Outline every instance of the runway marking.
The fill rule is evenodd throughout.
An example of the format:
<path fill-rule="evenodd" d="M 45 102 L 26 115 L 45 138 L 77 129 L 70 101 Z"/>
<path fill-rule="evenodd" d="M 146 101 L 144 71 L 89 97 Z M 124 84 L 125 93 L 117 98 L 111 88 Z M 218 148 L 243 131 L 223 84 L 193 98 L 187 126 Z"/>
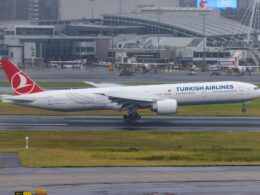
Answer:
<path fill-rule="evenodd" d="M 13 124 L 9 123 L 1 123 L 0 126 L 68 126 L 68 124 L 50 124 L 52 123 L 48 124 L 31 124 L 17 123 L 15 124 L 11 123 Z"/>

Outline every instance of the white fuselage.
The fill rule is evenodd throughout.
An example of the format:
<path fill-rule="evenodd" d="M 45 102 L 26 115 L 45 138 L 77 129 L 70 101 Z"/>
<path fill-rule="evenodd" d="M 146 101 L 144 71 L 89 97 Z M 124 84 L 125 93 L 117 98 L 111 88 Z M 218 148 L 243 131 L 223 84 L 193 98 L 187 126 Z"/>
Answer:
<path fill-rule="evenodd" d="M 7 101 L 5 102 L 38 108 L 60 111 L 79 111 L 92 110 L 107 109 L 120 110 L 122 106 L 112 101 L 106 96 L 101 94 L 123 94 L 126 98 L 127 96 L 136 97 L 151 97 L 156 101 L 168 99 L 173 99 L 177 101 L 178 105 L 187 105 L 210 104 L 245 102 L 252 100 L 260 96 L 260 92 L 257 86 L 251 84 L 239 82 L 204 82 L 206 83 L 168 84 L 160 85 L 138 86 L 113 87 L 107 88 L 90 88 L 86 89 L 64 90 L 47 91 L 33 94 L 22 95 L 18 97 L 35 100 L 31 102 L 18 102 Z"/>

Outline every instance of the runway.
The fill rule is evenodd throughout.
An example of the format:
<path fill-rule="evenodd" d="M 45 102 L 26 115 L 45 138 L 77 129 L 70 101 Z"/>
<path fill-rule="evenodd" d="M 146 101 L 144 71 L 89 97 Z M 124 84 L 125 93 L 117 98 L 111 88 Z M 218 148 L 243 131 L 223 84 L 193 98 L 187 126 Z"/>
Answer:
<path fill-rule="evenodd" d="M 92 131 L 96 131 L 103 130 L 101 131 L 122 130 L 122 131 L 129 130 L 134 130 L 138 131 L 142 130 L 147 131 L 227 131 L 260 131 L 260 117 L 185 117 L 169 116 L 165 117 L 157 116 L 147 116 L 137 123 L 131 124 L 125 124 L 121 116 L 48 116 L 0 116 L 0 130 L 38 130 L 42 131 L 47 130 L 69 130 Z"/>
<path fill-rule="evenodd" d="M 0 170 L 0 195 L 7 195 L 14 194 L 14 191 L 25 190 L 30 191 L 41 188 L 48 190 L 49 194 L 58 195 L 93 195 L 110 194 L 117 195 L 128 194 L 134 195 L 159 194 L 165 194 L 184 195 L 188 194 L 199 195 L 205 194 L 209 195 L 224 194 L 257 194 L 260 190 L 260 167 L 202 167 L 194 168 L 190 167 L 170 168 L 160 168 L 74 168 L 44 169 L 15 168 Z"/>

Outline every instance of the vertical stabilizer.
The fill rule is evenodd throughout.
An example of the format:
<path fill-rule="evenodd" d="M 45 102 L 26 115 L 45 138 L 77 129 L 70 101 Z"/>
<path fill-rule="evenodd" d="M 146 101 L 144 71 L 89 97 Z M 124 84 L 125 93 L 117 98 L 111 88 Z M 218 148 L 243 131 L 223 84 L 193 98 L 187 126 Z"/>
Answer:
<path fill-rule="evenodd" d="M 16 95 L 30 94 L 35 93 L 43 92 L 43 90 L 32 80 L 22 71 L 11 61 L 8 59 L 2 59 L 1 61 L 1 65 L 3 68 L 5 72 L 13 90 Z"/>

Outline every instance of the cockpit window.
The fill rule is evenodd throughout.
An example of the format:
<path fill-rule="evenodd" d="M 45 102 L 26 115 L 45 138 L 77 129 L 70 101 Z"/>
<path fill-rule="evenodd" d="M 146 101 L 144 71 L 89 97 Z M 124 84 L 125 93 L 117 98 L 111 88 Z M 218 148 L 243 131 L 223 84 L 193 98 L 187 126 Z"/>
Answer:
<path fill-rule="evenodd" d="M 259 90 L 260 88 L 260 87 L 255 87 L 254 90 Z"/>

